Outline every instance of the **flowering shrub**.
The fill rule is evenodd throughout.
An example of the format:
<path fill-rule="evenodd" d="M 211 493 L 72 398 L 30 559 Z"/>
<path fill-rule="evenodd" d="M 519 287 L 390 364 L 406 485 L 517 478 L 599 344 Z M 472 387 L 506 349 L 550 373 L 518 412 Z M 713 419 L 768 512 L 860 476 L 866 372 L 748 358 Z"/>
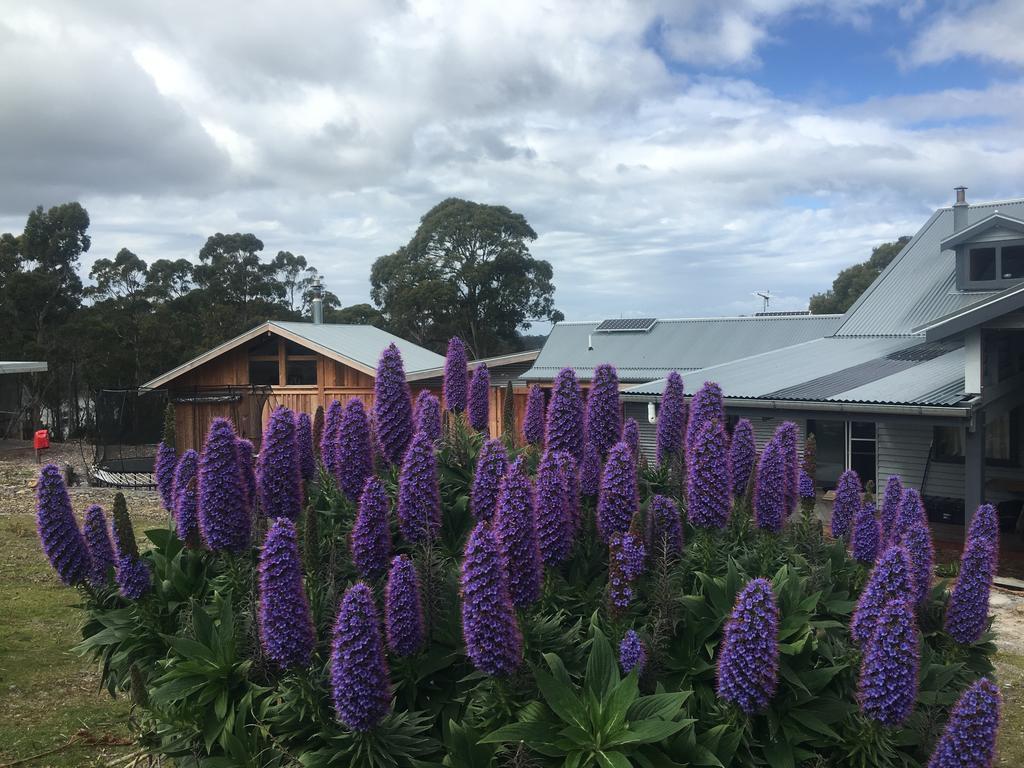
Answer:
<path fill-rule="evenodd" d="M 171 526 L 143 532 L 150 545 L 139 548 L 123 496 L 108 517 L 96 507 L 76 516 L 57 467 L 44 468 L 37 488 L 40 542 L 61 580 L 79 591 L 86 616 L 79 651 L 97 659 L 107 690 L 132 696 L 145 750 L 185 766 L 235 765 L 390 768 L 539 766 L 738 766 L 793 765 L 919 766 L 987 765 L 991 758 L 1000 705 L 991 677 L 988 595 L 997 555 L 994 510 L 978 510 L 956 585 L 935 578 L 918 496 L 892 484 L 879 512 L 861 502 L 855 476 L 847 479 L 837 539 L 825 534 L 814 518 L 792 518 L 795 425 L 786 424 L 760 459 L 748 425 L 726 434 L 718 387 L 707 383 L 690 411 L 692 432 L 685 440 L 685 412 L 678 403 L 661 410 L 660 462 L 639 462 L 608 403 L 592 398 L 590 440 L 584 441 L 584 400 L 572 370 L 561 372 L 544 423 L 543 398 L 533 394 L 531 421 L 523 448 L 473 429 L 462 345 L 453 341 L 445 385 L 446 425 L 439 436 L 413 411 L 397 348 L 383 354 L 372 423 L 361 406 L 327 408 L 321 438 L 306 435 L 305 420 L 279 411 L 257 458 L 259 494 L 249 490 L 250 477 L 230 421 L 215 419 L 201 452 L 184 452 L 175 463 Z M 307 476 L 301 466 L 313 441 L 321 448 L 316 471 Z"/>

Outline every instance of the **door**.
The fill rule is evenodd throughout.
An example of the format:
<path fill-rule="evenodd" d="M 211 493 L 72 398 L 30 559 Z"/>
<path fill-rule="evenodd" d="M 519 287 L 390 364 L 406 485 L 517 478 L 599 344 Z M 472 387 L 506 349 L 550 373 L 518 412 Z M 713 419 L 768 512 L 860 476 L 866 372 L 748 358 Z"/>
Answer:
<path fill-rule="evenodd" d="M 863 422 L 854 421 L 848 422 L 849 434 L 849 457 L 848 466 L 857 472 L 863 486 L 866 486 L 869 482 L 876 483 L 876 426 L 874 422 Z"/>
<path fill-rule="evenodd" d="M 814 434 L 817 446 L 817 461 L 816 482 L 818 487 L 828 490 L 834 488 L 840 476 L 847 466 L 847 451 L 846 422 L 837 420 L 824 420 L 812 419 L 807 421 L 807 434 Z"/>

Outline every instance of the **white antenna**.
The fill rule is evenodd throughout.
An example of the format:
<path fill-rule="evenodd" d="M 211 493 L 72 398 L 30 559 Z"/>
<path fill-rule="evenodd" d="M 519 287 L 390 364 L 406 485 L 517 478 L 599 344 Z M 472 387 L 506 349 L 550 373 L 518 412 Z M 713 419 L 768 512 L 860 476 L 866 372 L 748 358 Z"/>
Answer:
<path fill-rule="evenodd" d="M 766 290 L 762 292 L 759 291 L 754 293 L 754 295 L 760 297 L 763 301 L 763 305 L 762 312 L 767 313 L 769 309 L 770 302 L 771 296 L 770 290 Z"/>

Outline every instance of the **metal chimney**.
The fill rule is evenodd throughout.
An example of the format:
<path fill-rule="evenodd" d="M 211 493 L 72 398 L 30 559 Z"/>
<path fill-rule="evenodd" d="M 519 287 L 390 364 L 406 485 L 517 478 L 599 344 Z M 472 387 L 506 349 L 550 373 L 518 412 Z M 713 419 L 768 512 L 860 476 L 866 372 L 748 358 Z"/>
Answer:
<path fill-rule="evenodd" d="M 968 204 L 966 200 L 966 193 L 967 187 L 963 186 L 954 187 L 956 194 L 956 201 L 953 207 L 953 229 L 954 233 L 962 230 L 967 226 L 968 212 Z"/>
<path fill-rule="evenodd" d="M 313 291 L 313 297 L 311 302 L 312 322 L 315 324 L 323 324 L 323 307 L 321 281 L 320 277 L 316 276 L 313 281 L 312 289 Z"/>

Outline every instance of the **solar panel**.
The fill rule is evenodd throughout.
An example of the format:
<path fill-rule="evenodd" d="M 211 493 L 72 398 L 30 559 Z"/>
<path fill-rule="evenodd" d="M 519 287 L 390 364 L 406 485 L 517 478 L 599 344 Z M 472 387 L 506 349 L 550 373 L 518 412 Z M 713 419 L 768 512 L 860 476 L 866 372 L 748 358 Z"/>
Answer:
<path fill-rule="evenodd" d="M 608 319 L 604 320 L 596 327 L 595 331 L 600 332 L 637 332 L 641 333 L 650 331 L 658 321 L 654 318 L 620 318 L 618 319 Z"/>

